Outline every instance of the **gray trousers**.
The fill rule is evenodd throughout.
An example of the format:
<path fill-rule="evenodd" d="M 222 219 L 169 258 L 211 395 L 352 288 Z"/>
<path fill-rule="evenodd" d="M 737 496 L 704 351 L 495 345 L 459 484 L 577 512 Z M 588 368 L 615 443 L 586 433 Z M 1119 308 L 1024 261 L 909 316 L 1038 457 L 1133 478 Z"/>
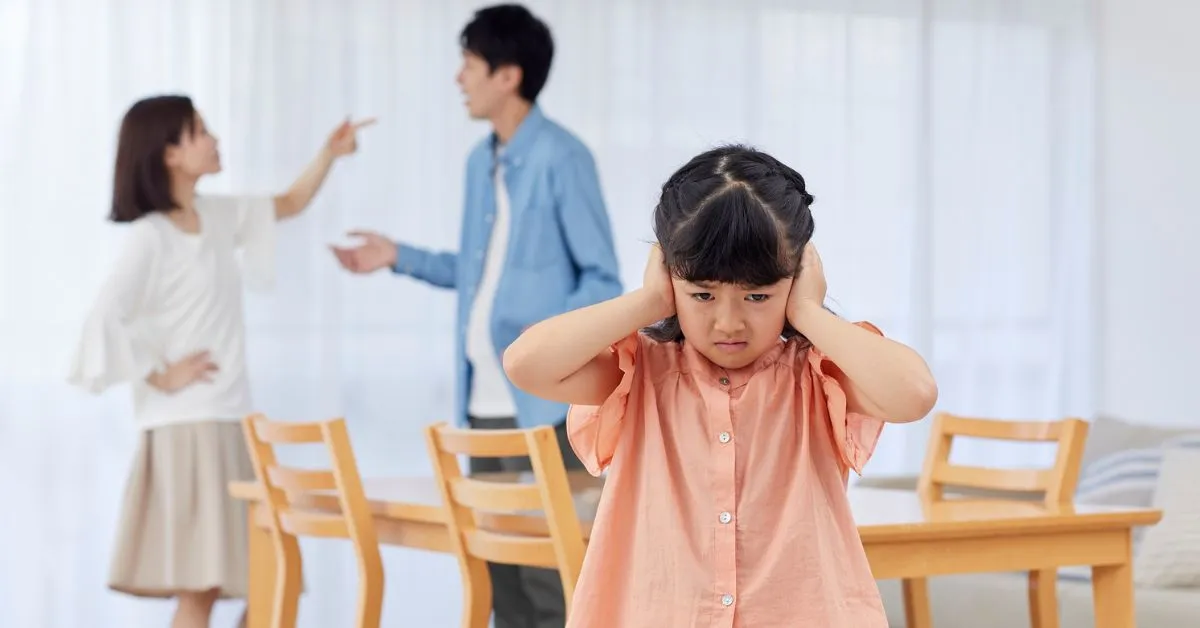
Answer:
<path fill-rule="evenodd" d="M 565 624 L 565 601 L 560 576 L 555 570 L 489 563 L 493 594 L 493 628 L 563 628 Z M 531 471 L 531 463 L 528 457 L 507 458 L 470 458 L 469 473 Z M 583 465 L 575 455 L 567 441 L 565 421 L 554 426 L 566 470 L 582 469 Z M 470 418 L 470 424 L 473 429 L 512 429 L 518 426 L 514 418 L 488 419 Z"/>

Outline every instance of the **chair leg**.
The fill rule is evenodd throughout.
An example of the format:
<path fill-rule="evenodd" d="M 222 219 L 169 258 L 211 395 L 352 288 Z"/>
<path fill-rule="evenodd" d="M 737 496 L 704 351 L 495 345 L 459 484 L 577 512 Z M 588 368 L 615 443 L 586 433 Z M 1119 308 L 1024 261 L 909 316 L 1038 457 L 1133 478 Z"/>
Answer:
<path fill-rule="evenodd" d="M 254 503 L 249 506 L 247 515 L 249 556 L 248 594 L 245 613 L 245 625 L 240 628 L 272 628 L 278 568 L 278 562 L 284 558 L 277 554 L 275 542 L 270 531 L 258 524 L 257 518 L 267 506 L 261 503 Z"/>
<path fill-rule="evenodd" d="M 928 589 L 928 583 L 926 578 L 907 578 L 902 580 L 902 589 L 905 612 L 906 628 L 932 628 L 932 617 Z"/>
<path fill-rule="evenodd" d="M 464 609 L 462 628 L 488 628 L 490 624 L 493 610 L 493 593 L 490 575 L 485 561 L 474 557 L 460 558 L 460 565 L 463 577 Z"/>
<path fill-rule="evenodd" d="M 282 559 L 277 565 L 276 588 L 272 616 L 272 628 L 295 628 L 298 614 L 298 606 L 303 580 L 302 560 L 297 539 L 289 535 L 282 535 L 276 547 L 278 554 Z"/>
<path fill-rule="evenodd" d="M 1028 587 L 1031 622 L 1031 628 L 1058 628 L 1059 623 L 1056 591 L 1057 577 L 1056 570 L 1050 569 L 1030 571 Z"/>
<path fill-rule="evenodd" d="M 360 579 L 357 609 L 357 628 L 379 628 L 381 624 L 384 582 L 384 575 L 380 565 L 375 569 L 360 569 Z"/>

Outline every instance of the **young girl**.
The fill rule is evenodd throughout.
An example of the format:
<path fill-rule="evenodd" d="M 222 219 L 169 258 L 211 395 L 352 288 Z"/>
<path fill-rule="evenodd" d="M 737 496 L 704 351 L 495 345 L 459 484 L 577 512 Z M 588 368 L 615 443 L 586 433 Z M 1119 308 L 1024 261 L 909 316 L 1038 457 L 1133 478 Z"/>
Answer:
<path fill-rule="evenodd" d="M 885 421 L 910 422 L 925 416 L 936 400 L 936 385 L 923 359 L 908 347 L 884 338 L 872 325 L 846 323 L 822 307 L 827 285 L 812 238 L 811 197 L 800 174 L 768 155 L 734 145 L 710 151 L 691 160 L 664 185 L 654 219 L 658 245 L 652 249 L 642 288 L 614 299 L 552 318 L 530 328 L 505 353 L 505 366 L 512 381 L 529 393 L 573 404 L 567 421 L 571 445 L 593 475 L 609 471 L 568 622 L 569 627 L 681 628 L 697 626 L 863 628 L 888 626 L 847 500 L 848 468 L 861 473 Z"/>
<path fill-rule="evenodd" d="M 130 225 L 121 253 L 85 324 L 69 381 L 95 394 L 124 381 L 133 385 L 135 419 L 142 433 L 127 485 L 109 577 L 110 588 L 137 596 L 178 598 L 173 627 L 206 626 L 217 597 L 244 597 L 247 591 L 247 544 L 244 510 L 226 495 L 228 482 L 254 478 L 238 420 L 253 410 L 245 366 L 242 280 L 263 288 L 273 279 L 275 221 L 297 215 L 312 201 L 336 158 L 356 151 L 356 130 L 368 122 L 338 125 L 313 162 L 284 194 L 272 197 L 230 197 L 198 195 L 195 188 L 199 178 L 222 170 L 216 141 L 188 97 L 162 96 L 137 101 L 124 116 L 118 137 L 111 221 Z"/>

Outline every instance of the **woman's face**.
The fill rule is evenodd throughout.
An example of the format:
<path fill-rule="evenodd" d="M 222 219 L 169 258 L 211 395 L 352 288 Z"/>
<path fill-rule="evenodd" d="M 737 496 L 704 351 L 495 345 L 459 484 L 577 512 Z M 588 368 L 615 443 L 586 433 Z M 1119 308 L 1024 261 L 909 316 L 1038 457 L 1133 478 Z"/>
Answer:
<path fill-rule="evenodd" d="M 217 138 L 210 134 L 201 115 L 196 113 L 190 132 L 184 129 L 178 144 L 168 146 L 164 156 L 164 160 L 169 171 L 176 175 L 191 179 L 197 179 L 203 175 L 220 173 L 221 169 Z"/>

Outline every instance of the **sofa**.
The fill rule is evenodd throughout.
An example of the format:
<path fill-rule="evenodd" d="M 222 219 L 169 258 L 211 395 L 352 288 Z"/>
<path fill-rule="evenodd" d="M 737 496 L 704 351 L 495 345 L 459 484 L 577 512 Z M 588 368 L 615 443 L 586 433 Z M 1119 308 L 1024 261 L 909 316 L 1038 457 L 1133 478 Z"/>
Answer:
<path fill-rule="evenodd" d="M 1170 427 L 1133 423 L 1102 416 L 1091 422 L 1075 503 L 1155 507 L 1163 510 L 1163 519 L 1156 526 L 1136 530 L 1134 540 L 1135 603 L 1138 628 L 1169 628 L 1200 627 L 1200 492 L 1194 488 L 1200 473 L 1200 424 L 1189 427 Z M 996 573 L 929 577 L 930 606 L 936 628 L 1018 628 L 1030 625 L 1026 573 Z M 1059 572 L 1058 593 L 1060 628 L 1090 628 L 1095 626 L 1089 569 L 1065 568 Z M 905 627 L 900 581 L 884 580 L 878 583 L 892 628 Z M 916 490 L 917 476 L 866 476 L 855 485 L 904 490 Z M 986 496 L 986 491 L 959 491 L 959 495 Z"/>

